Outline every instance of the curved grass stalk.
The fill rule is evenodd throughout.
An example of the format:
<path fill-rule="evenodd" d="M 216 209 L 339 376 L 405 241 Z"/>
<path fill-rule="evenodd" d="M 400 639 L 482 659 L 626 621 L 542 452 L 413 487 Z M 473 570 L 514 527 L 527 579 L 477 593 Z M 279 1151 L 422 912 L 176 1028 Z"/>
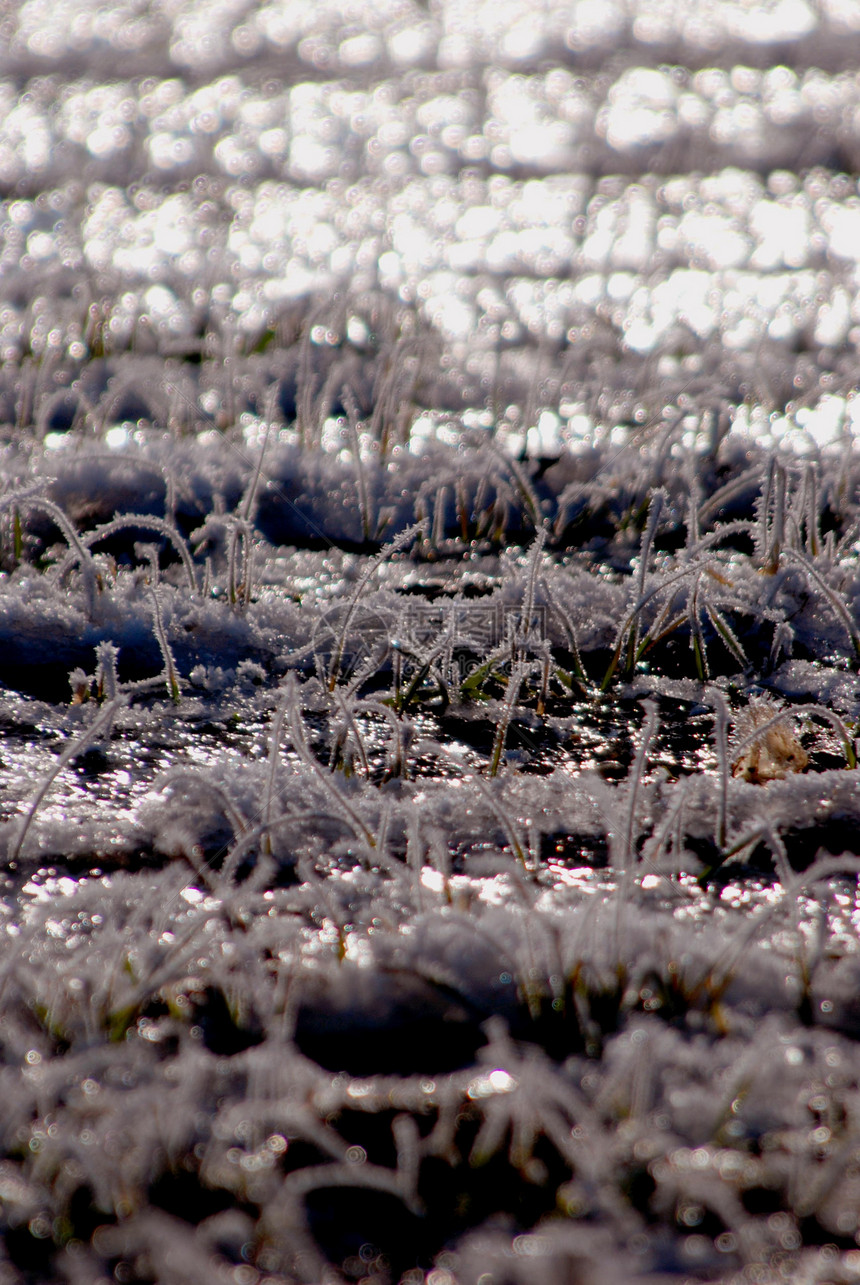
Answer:
<path fill-rule="evenodd" d="M 690 990 L 688 998 L 692 1001 L 706 990 L 714 997 L 719 996 L 730 983 L 737 963 L 744 951 L 782 908 L 781 900 L 769 906 L 746 927 L 740 930 L 718 958 L 696 985 Z M 844 855 L 819 859 L 806 871 L 791 880 L 784 892 L 795 899 L 800 892 L 822 879 L 843 874 L 855 876 L 860 872 L 860 857 Z M 764 837 L 771 828 L 766 825 L 756 827 L 744 840 L 731 851 L 739 851 L 749 843 Z"/>
<path fill-rule="evenodd" d="M 622 967 L 621 941 L 624 915 L 629 901 L 631 872 L 636 861 L 635 834 L 636 807 L 649 747 L 657 726 L 658 708 L 655 701 L 646 701 L 647 715 L 642 737 L 629 779 L 629 796 L 627 804 L 624 833 L 620 853 L 621 868 L 616 897 L 614 933 L 615 939 L 614 953 L 619 971 Z"/>
<path fill-rule="evenodd" d="M 814 566 L 809 558 L 798 549 L 785 549 L 785 557 L 799 564 L 818 587 L 844 625 L 854 647 L 858 660 L 860 660 L 860 635 L 850 613 L 836 590 L 829 586 Z"/>
<path fill-rule="evenodd" d="M 656 731 L 659 713 L 657 702 L 649 700 L 644 703 L 646 711 L 646 719 L 641 740 L 633 766 L 629 782 L 629 795 L 624 836 L 621 851 L 622 870 L 628 870 L 631 864 L 635 864 L 635 850 L 634 839 L 636 807 L 650 744 Z"/>
<path fill-rule="evenodd" d="M 59 506 L 42 496 L 31 495 L 26 497 L 26 504 L 41 509 L 48 514 L 61 531 L 80 565 L 85 589 L 88 616 L 92 619 L 95 609 L 95 605 L 98 588 L 98 572 L 91 553 L 75 529 L 68 517 Z M 21 497 L 16 497 L 16 505 L 21 503 Z"/>
<path fill-rule="evenodd" d="M 736 759 L 740 757 L 746 749 L 763 738 L 768 731 L 779 724 L 793 718 L 795 712 L 790 709 L 782 709 L 768 720 L 756 726 L 736 744 L 732 748 Z"/>
<path fill-rule="evenodd" d="M 390 647 L 397 656 L 397 648 L 392 646 L 388 637 L 380 637 L 371 651 L 367 654 L 362 662 L 352 671 L 343 689 L 344 696 L 353 699 L 367 681 L 376 675 L 385 659 Z"/>
<path fill-rule="evenodd" d="M 513 854 L 525 870 L 529 869 L 523 843 L 520 839 L 515 825 L 511 818 L 494 797 L 486 783 L 479 774 L 468 770 L 454 755 L 435 742 L 425 742 L 422 748 L 436 757 L 443 759 L 456 768 L 464 781 L 472 783 L 477 787 L 504 830 Z"/>
<path fill-rule="evenodd" d="M 544 586 L 550 609 L 560 622 L 568 639 L 569 649 L 573 657 L 575 674 L 580 683 L 584 685 L 588 682 L 582 663 L 575 626 L 567 611 L 559 602 L 547 581 Z"/>
<path fill-rule="evenodd" d="M 641 599 L 644 593 L 645 580 L 653 542 L 664 505 L 668 498 L 665 488 L 658 488 L 651 495 L 647 522 L 642 536 L 636 590 L 638 599 Z M 638 645 L 638 613 L 632 622 L 630 638 L 628 646 L 628 671 L 632 672 Z"/>
<path fill-rule="evenodd" d="M 35 482 L 22 489 L 6 492 L 0 496 L 0 512 L 9 507 L 17 507 L 26 504 L 32 498 L 39 498 L 38 493 L 43 486 L 44 482 Z"/>
<path fill-rule="evenodd" d="M 509 473 L 520 496 L 524 509 L 528 514 L 536 531 L 539 531 L 544 524 L 539 498 L 518 462 L 504 453 L 496 443 L 491 441 L 489 444 L 492 451 L 498 458 Z M 505 534 L 503 526 L 501 534 Z"/>
<path fill-rule="evenodd" d="M 405 692 L 395 691 L 395 706 L 399 713 L 405 712 L 416 697 L 425 679 L 431 675 L 435 678 L 445 706 L 450 704 L 447 686 L 435 665 L 436 660 L 444 653 L 449 641 L 445 637 L 423 656 L 416 656 L 419 664 Z M 398 649 L 401 655 L 414 653 L 407 653 L 407 649 L 402 646 Z"/>
<path fill-rule="evenodd" d="M 339 676 L 346 642 L 347 632 L 360 598 L 373 576 L 385 561 L 401 550 L 413 539 L 425 531 L 425 523 L 419 522 L 407 528 L 389 545 L 384 548 L 375 556 L 370 565 L 360 578 L 346 610 L 337 643 L 330 663 L 328 679 L 328 690 L 333 692 Z"/>
<path fill-rule="evenodd" d="M 264 458 L 267 450 L 274 415 L 276 396 L 276 387 L 272 388 L 266 399 L 265 416 L 266 423 L 264 436 L 251 482 L 246 491 L 242 506 L 241 516 L 245 522 L 251 522 L 254 514 Z"/>
<path fill-rule="evenodd" d="M 512 667 L 508 681 L 501 715 L 495 735 L 489 770 L 490 778 L 497 775 L 510 723 L 523 680 L 532 671 L 532 665 L 525 662 L 519 662 Z"/>
<path fill-rule="evenodd" d="M 735 657 L 743 667 L 747 667 L 750 662 L 742 646 L 728 622 L 719 609 L 712 605 L 706 605 L 704 609 L 713 627 L 723 640 L 727 648 Z"/>
<path fill-rule="evenodd" d="M 286 698 L 287 713 L 292 737 L 293 747 L 303 762 L 313 773 L 335 805 L 337 809 L 348 822 L 356 837 L 373 850 L 376 846 L 375 837 L 336 787 L 330 774 L 324 771 L 307 744 L 294 676 L 290 675 L 294 682 L 289 683 Z"/>
<path fill-rule="evenodd" d="M 197 917 L 184 934 L 172 944 L 167 958 L 106 1014 L 105 1023 L 111 1041 L 122 1040 L 140 1010 L 140 1005 L 156 991 L 171 981 L 186 968 L 193 953 L 189 948 L 214 915 L 207 911 Z"/>
<path fill-rule="evenodd" d="M 163 675 L 165 679 L 170 696 L 174 703 L 178 705 L 180 698 L 180 692 L 176 666 L 167 639 L 160 602 L 157 592 L 154 588 L 149 588 L 153 607 L 153 624 L 155 634 L 164 663 Z"/>
<path fill-rule="evenodd" d="M 69 762 L 88 747 L 110 724 L 115 714 L 125 703 L 124 697 L 119 697 L 102 707 L 98 715 L 77 739 L 68 744 L 39 786 L 16 836 L 6 854 L 7 865 L 17 860 L 20 855 L 24 841 L 38 809 L 56 778 Z"/>
<path fill-rule="evenodd" d="M 497 664 L 511 658 L 511 644 L 507 640 L 491 653 L 484 662 L 463 679 L 460 685 L 460 697 L 488 699 L 481 692 L 483 685 L 492 674 Z"/>
<path fill-rule="evenodd" d="M 370 773 L 369 761 L 365 747 L 364 739 L 353 711 L 349 706 L 342 692 L 336 689 L 334 696 L 348 730 L 352 732 L 365 778 L 369 777 Z M 333 742 L 329 766 L 333 772 L 337 766 L 337 755 L 340 743 L 341 748 L 343 743 L 339 735 Z"/>
<path fill-rule="evenodd" d="M 739 476 L 731 480 L 713 494 L 701 507 L 699 511 L 699 524 L 704 524 L 711 515 L 715 513 L 728 502 L 747 489 L 752 482 L 760 477 L 760 469 L 758 464 L 755 464 Z"/>
<path fill-rule="evenodd" d="M 125 514 L 116 517 L 80 538 L 81 546 L 87 549 L 104 539 L 125 529 L 136 528 L 157 532 L 170 541 L 180 557 L 189 587 L 194 594 L 198 588 L 193 562 L 186 544 L 178 530 L 163 519 L 153 516 L 140 516 L 133 514 Z M 58 569 L 58 577 L 61 581 L 78 559 L 76 550 Z"/>
<path fill-rule="evenodd" d="M 289 823 L 293 824 L 305 821 L 320 821 L 320 813 L 318 809 L 309 809 L 297 812 L 288 811 L 266 816 L 261 820 L 245 829 L 243 833 L 237 836 L 236 841 L 227 851 L 224 861 L 219 873 L 219 891 L 223 892 L 224 888 L 228 886 L 242 858 L 252 850 L 257 840 L 262 838 L 264 842 L 261 847 L 264 856 L 271 856 L 271 845 L 265 845 L 266 837 L 279 826 Z M 343 816 L 333 816 L 325 819 L 338 821 L 347 830 L 354 833 L 352 825 Z M 212 860 L 206 865 L 212 867 Z"/>
<path fill-rule="evenodd" d="M 392 737 L 387 750 L 389 767 L 387 769 L 391 776 L 400 776 L 405 777 L 407 773 L 406 750 L 406 742 L 404 736 L 404 724 L 391 707 L 382 701 L 367 700 L 361 702 L 361 708 L 372 712 L 385 719 L 391 729 Z M 412 725 L 408 720 L 405 725 L 407 732 L 411 731 Z"/>
<path fill-rule="evenodd" d="M 662 487 L 652 492 L 646 525 L 642 538 L 640 550 L 640 561 L 638 569 L 637 587 L 638 597 L 643 594 L 646 575 L 652 547 L 658 525 L 664 505 L 668 499 L 667 492 Z"/>
<path fill-rule="evenodd" d="M 857 758 L 852 737 L 845 723 L 835 712 L 820 704 L 803 705 L 797 712 L 802 715 L 815 714 L 830 723 L 842 741 L 848 770 L 855 770 L 857 766 Z"/>
<path fill-rule="evenodd" d="M 248 821 L 223 788 L 209 779 L 207 775 L 195 769 L 177 767 L 159 776 L 153 785 L 156 790 L 161 791 L 181 781 L 186 781 L 204 790 L 213 796 L 233 830 L 235 838 L 241 836 L 248 830 Z"/>
<path fill-rule="evenodd" d="M 677 800 L 667 812 L 658 830 L 654 833 L 650 842 L 646 865 L 658 871 L 663 852 L 669 850 L 670 837 L 674 828 L 674 846 L 676 854 L 681 851 L 681 826 L 690 786 L 690 782 L 688 778 L 679 784 Z"/>
<path fill-rule="evenodd" d="M 698 556 L 701 552 L 714 547 L 730 536 L 737 534 L 754 534 L 758 526 L 752 522 L 744 520 L 735 520 L 730 522 L 723 524 L 699 539 L 696 544 L 686 551 L 690 557 Z"/>
<path fill-rule="evenodd" d="M 645 605 L 668 587 L 694 575 L 700 574 L 702 570 L 707 568 L 707 563 L 705 568 L 694 566 L 687 566 L 669 576 L 642 596 L 626 617 L 618 631 L 616 644 L 608 670 L 601 684 L 600 691 L 605 692 L 611 682 L 619 663 L 625 643 L 628 639 L 628 633 Z"/>

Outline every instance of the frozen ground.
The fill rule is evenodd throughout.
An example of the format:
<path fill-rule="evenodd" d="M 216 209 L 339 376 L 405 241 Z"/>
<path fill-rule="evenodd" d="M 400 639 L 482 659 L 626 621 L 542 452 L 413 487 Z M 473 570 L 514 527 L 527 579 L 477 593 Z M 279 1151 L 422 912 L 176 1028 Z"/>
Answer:
<path fill-rule="evenodd" d="M 345 4 L 183 0 L 6 0 L 0 6 L 0 913 L 1 1285 L 343 1285 L 588 1285 L 860 1281 L 860 808 L 855 757 L 860 695 L 860 459 L 858 455 L 860 9 L 850 0 L 430 3 Z"/>

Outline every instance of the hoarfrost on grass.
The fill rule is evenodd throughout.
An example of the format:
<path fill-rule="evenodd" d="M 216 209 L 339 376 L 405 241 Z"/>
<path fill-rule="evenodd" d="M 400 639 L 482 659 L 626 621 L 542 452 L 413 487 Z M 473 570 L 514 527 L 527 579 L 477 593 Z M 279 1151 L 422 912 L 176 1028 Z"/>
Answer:
<path fill-rule="evenodd" d="M 284 1280 L 450 1285 L 568 1279 L 857 1278 L 857 837 L 858 600 L 856 16 L 843 3 L 484 5 L 341 10 L 339 6 L 29 3 L 7 14 L 0 80 L 0 809 L 4 1146 L 0 1167 L 4 1269 L 11 1279 Z"/>

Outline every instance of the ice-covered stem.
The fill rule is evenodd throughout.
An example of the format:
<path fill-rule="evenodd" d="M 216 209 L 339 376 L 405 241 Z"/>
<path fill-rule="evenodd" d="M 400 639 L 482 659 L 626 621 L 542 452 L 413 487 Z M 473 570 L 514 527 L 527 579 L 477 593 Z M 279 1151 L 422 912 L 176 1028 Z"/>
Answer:
<path fill-rule="evenodd" d="M 687 507 L 687 538 L 686 545 L 688 552 L 697 546 L 700 539 L 699 514 L 699 498 L 696 493 L 693 478 L 689 476 L 687 480 L 690 488 Z"/>
<path fill-rule="evenodd" d="M 703 525 L 731 501 L 748 490 L 760 472 L 758 464 L 754 464 L 739 475 L 733 478 L 711 495 L 701 506 L 699 510 L 699 524 Z"/>
<path fill-rule="evenodd" d="M 264 826 L 270 826 L 272 819 L 273 806 L 275 798 L 275 785 L 277 769 L 280 758 L 280 744 L 283 733 L 283 726 L 286 715 L 286 702 L 282 700 L 277 709 L 273 723 L 269 747 L 269 759 L 264 810 Z M 264 832 L 263 849 L 267 856 L 271 854 L 271 831 L 267 828 Z"/>
<path fill-rule="evenodd" d="M 642 538 L 636 586 L 637 599 L 641 600 L 644 594 L 645 580 L 653 542 L 663 509 L 668 498 L 666 490 L 662 487 L 652 492 L 649 507 L 648 517 Z M 627 664 L 628 672 L 632 672 L 637 652 L 639 617 L 637 612 L 633 617 L 630 633 Z"/>
<path fill-rule="evenodd" d="M 460 528 L 460 533 L 464 546 L 469 545 L 469 508 L 464 485 L 462 479 L 458 479 L 455 485 L 455 508 Z"/>
<path fill-rule="evenodd" d="M 212 912 L 204 907 L 182 935 L 173 942 L 161 963 L 131 989 L 125 993 L 106 1015 L 105 1023 L 111 1040 L 116 1041 L 123 1039 L 131 1024 L 135 1019 L 143 1002 L 182 973 L 189 966 L 191 953 L 199 953 L 199 945 L 194 941 L 212 919 Z"/>
<path fill-rule="evenodd" d="M 502 462 L 512 477 L 515 487 L 519 491 L 523 507 L 531 519 L 536 531 L 543 527 L 543 519 L 539 499 L 526 474 L 517 461 L 503 452 L 501 448 L 492 441 L 491 448 Z"/>
<path fill-rule="evenodd" d="M 727 648 L 735 657 L 741 666 L 746 667 L 749 663 L 749 659 L 746 654 L 741 643 L 732 629 L 728 621 L 717 607 L 712 604 L 707 604 L 704 609 L 710 620 L 712 625 L 722 638 Z"/>
<path fill-rule="evenodd" d="M 623 968 L 621 947 L 624 917 L 629 898 L 632 869 L 636 862 L 636 812 L 641 782 L 647 760 L 648 751 L 657 726 L 658 710 L 656 701 L 647 701 L 643 703 L 647 714 L 640 743 L 629 777 L 627 810 L 624 832 L 619 856 L 621 865 L 618 888 L 616 894 L 615 933 L 615 944 L 614 953 L 620 978 Z"/>
<path fill-rule="evenodd" d="M 119 515 L 80 538 L 81 545 L 88 549 L 102 540 L 125 529 L 139 529 L 157 532 L 170 542 L 176 550 L 181 560 L 189 588 L 196 593 L 197 586 L 194 566 L 187 546 L 178 530 L 166 521 L 155 516 L 138 515 L 133 513 Z M 73 554 L 61 566 L 58 571 L 60 579 L 69 571 L 75 559 Z"/>
<path fill-rule="evenodd" d="M 414 729 L 414 724 L 401 718 L 388 705 L 380 701 L 369 700 L 362 703 L 362 708 L 375 712 L 387 721 L 391 729 L 391 739 L 387 748 L 387 763 L 388 771 L 391 776 L 407 776 L 407 748 Z"/>
<path fill-rule="evenodd" d="M 61 508 L 43 496 L 28 495 L 26 498 L 18 497 L 17 503 L 40 509 L 48 514 L 61 531 L 80 566 L 84 585 L 88 614 L 91 619 L 94 615 L 96 598 L 98 587 L 98 573 L 91 553 L 74 528 L 68 517 Z"/>
<path fill-rule="evenodd" d="M 512 656 L 512 648 L 510 642 L 505 640 L 487 656 L 483 663 L 465 677 L 460 685 L 460 697 L 467 699 L 480 693 L 481 689 L 499 663 L 505 661 Z"/>
<path fill-rule="evenodd" d="M 433 522 L 431 537 L 431 542 L 437 549 L 442 547 L 445 537 L 445 510 L 448 493 L 448 486 L 443 484 L 437 488 L 434 499 Z"/>
<path fill-rule="evenodd" d="M 77 739 L 69 743 L 40 784 L 25 816 L 17 835 L 10 845 L 6 855 L 7 865 L 17 860 L 21 852 L 25 838 L 38 809 L 56 778 L 72 759 L 84 750 L 109 727 L 114 716 L 120 707 L 125 703 L 124 698 L 120 697 L 104 705 L 95 719 L 82 733 Z"/>
<path fill-rule="evenodd" d="M 96 672 L 96 678 L 99 694 L 111 701 L 116 700 L 119 690 L 117 668 L 119 649 L 110 641 L 103 641 L 96 646 L 97 667 Z"/>
<path fill-rule="evenodd" d="M 177 500 L 176 489 L 176 483 L 174 475 L 167 467 L 163 467 L 162 470 L 164 478 L 165 488 L 165 498 L 164 502 L 165 516 L 165 520 L 175 528 Z"/>
<path fill-rule="evenodd" d="M 681 852 L 682 848 L 684 811 L 687 805 L 690 785 L 690 778 L 679 783 L 676 800 L 666 812 L 659 827 L 651 837 L 643 854 L 650 867 L 659 869 L 664 850 L 668 853 L 670 841 L 674 844 L 675 856 Z"/>
<path fill-rule="evenodd" d="M 771 455 L 764 475 L 760 495 L 756 503 L 758 525 L 757 540 L 757 555 L 761 559 L 763 573 L 773 574 L 778 568 L 785 537 L 786 479 L 785 468 Z"/>
<path fill-rule="evenodd" d="M 271 854 L 271 833 L 279 826 L 288 822 L 294 827 L 297 823 L 307 820 L 318 819 L 318 812 L 308 810 L 297 812 L 284 812 L 271 815 L 251 826 L 236 838 L 236 842 L 229 850 L 219 873 L 219 890 L 223 891 L 228 887 L 243 858 L 251 851 L 257 840 L 262 838 L 261 849 L 262 855 L 268 858 Z"/>
<path fill-rule="evenodd" d="M 645 701 L 644 705 L 646 712 L 646 718 L 640 743 L 631 771 L 628 786 L 628 803 L 625 830 L 621 851 L 622 868 L 626 870 L 635 862 L 635 849 L 636 811 L 642 778 L 645 768 L 649 748 L 657 727 L 658 717 L 658 708 L 655 701 Z"/>
<path fill-rule="evenodd" d="M 768 554 L 764 570 L 771 573 L 777 570 L 785 539 L 786 495 L 787 487 L 785 468 L 777 462 L 774 467 L 773 508 L 773 515 L 770 527 Z"/>
<path fill-rule="evenodd" d="M 824 706 L 817 704 L 804 705 L 797 711 L 801 716 L 816 715 L 830 723 L 842 740 L 848 770 L 855 770 L 857 766 L 857 759 L 853 739 L 847 727 L 843 721 L 835 712 Z"/>
<path fill-rule="evenodd" d="M 640 552 L 640 560 L 637 579 L 637 596 L 641 597 L 644 592 L 645 580 L 652 547 L 658 525 L 664 505 L 668 499 L 667 491 L 661 487 L 651 493 L 647 522 L 643 533 Z"/>
<path fill-rule="evenodd" d="M 668 576 L 659 583 L 643 594 L 621 624 L 616 636 L 616 645 L 606 674 L 601 684 L 601 692 L 606 690 L 614 677 L 626 639 L 632 635 L 632 628 L 644 606 L 655 597 L 674 584 L 692 576 L 700 574 L 703 568 L 699 566 L 686 566 L 677 572 Z M 635 654 L 641 654 L 640 648 Z"/>
<path fill-rule="evenodd" d="M 542 552 L 548 535 L 546 523 L 540 523 L 532 548 L 525 588 L 520 626 L 520 642 L 524 645 L 529 636 L 531 629 L 537 580 Z"/>
<path fill-rule="evenodd" d="M 707 453 L 712 459 L 716 458 L 721 442 L 731 426 L 727 412 L 727 407 L 724 403 L 709 408 L 702 417 L 702 426 L 705 430 L 707 435 Z"/>
<path fill-rule="evenodd" d="M 449 640 L 443 637 L 430 651 L 423 653 L 409 653 L 408 649 L 402 646 L 398 649 L 399 654 L 413 654 L 418 662 L 416 669 L 405 689 L 395 688 L 395 705 L 399 713 L 405 712 L 420 690 L 426 678 L 431 675 L 436 679 L 445 706 L 449 703 L 447 684 L 435 663 L 445 651 Z"/>
<path fill-rule="evenodd" d="M 31 500 L 43 498 L 39 495 L 46 482 L 38 481 L 25 487 L 5 492 L 0 497 L 0 512 L 13 508 L 25 507 Z"/>
<path fill-rule="evenodd" d="M 247 606 L 250 601 L 251 589 L 252 533 L 250 525 L 243 517 L 234 515 L 231 522 L 231 530 L 228 549 L 228 597 L 231 604 L 236 606 L 240 599 L 240 590 L 242 606 Z M 242 548 L 241 569 L 239 565 L 239 556 L 238 551 L 240 543 Z"/>
<path fill-rule="evenodd" d="M 241 506 L 241 516 L 246 523 L 254 521 L 257 497 L 264 459 L 268 445 L 274 413 L 274 396 L 271 392 L 268 397 L 265 412 L 266 419 L 264 437 L 261 445 L 252 479 L 246 491 Z"/>
<path fill-rule="evenodd" d="M 334 692 L 334 698 L 341 713 L 342 723 L 342 729 L 334 739 L 331 752 L 329 765 L 333 772 L 338 766 L 338 757 L 346 738 L 347 731 L 351 731 L 359 756 L 365 777 L 369 777 L 370 771 L 369 763 L 362 733 L 355 716 L 351 700 L 347 700 L 341 688 Z M 345 761 L 341 755 L 341 763 Z"/>
<path fill-rule="evenodd" d="M 718 848 L 722 850 L 726 845 L 729 765 L 728 757 L 727 732 L 730 717 L 728 705 L 721 691 L 712 687 L 707 690 L 707 695 L 713 705 L 715 714 L 714 732 L 719 776 L 719 788 L 717 825 L 715 839 Z"/>
<path fill-rule="evenodd" d="M 157 591 L 151 587 L 150 592 L 153 610 L 153 621 L 154 631 L 164 663 L 164 675 L 171 698 L 175 703 L 179 703 L 180 693 L 176 667 L 167 639 L 160 602 Z"/>
<path fill-rule="evenodd" d="M 322 785 L 325 792 L 334 803 L 337 811 L 348 823 L 354 834 L 372 849 L 376 846 L 375 839 L 368 827 L 357 814 L 334 783 L 329 773 L 325 772 L 311 751 L 307 743 L 298 692 L 298 685 L 294 674 L 289 674 L 286 683 L 284 701 L 294 749 L 303 762 Z"/>
<path fill-rule="evenodd" d="M 141 542 L 135 542 L 134 549 L 136 558 L 147 563 L 149 567 L 149 584 L 155 588 L 160 584 L 160 567 L 157 547 L 152 544 L 145 544 Z"/>
<path fill-rule="evenodd" d="M 573 658 L 574 672 L 576 676 L 583 685 L 587 684 L 587 679 L 582 662 L 576 630 L 570 615 L 556 597 L 548 579 L 544 586 L 550 609 L 560 622 L 568 639 L 569 649 Z"/>
<path fill-rule="evenodd" d="M 531 669 L 531 665 L 524 662 L 516 662 L 511 668 L 501 714 L 495 736 L 489 770 L 489 774 L 492 778 L 497 775 L 506 740 L 509 725 L 518 699 L 521 686 L 524 679 Z"/>
<path fill-rule="evenodd" d="M 820 516 L 819 507 L 819 474 L 817 462 L 811 461 L 807 465 L 804 477 L 804 494 L 805 506 L 804 522 L 806 530 L 806 542 L 807 552 L 811 558 L 818 556 L 821 550 Z"/>
<path fill-rule="evenodd" d="M 330 663 L 328 681 L 328 691 L 334 691 L 340 672 L 348 629 L 360 598 L 373 576 L 384 562 L 409 544 L 409 542 L 424 531 L 424 523 L 417 523 L 407 528 L 394 540 L 376 555 L 358 582 L 346 610 L 337 643 Z"/>
<path fill-rule="evenodd" d="M 549 685 L 552 661 L 551 649 L 547 641 L 544 639 L 537 650 L 540 656 L 540 671 L 541 677 L 537 703 L 537 713 L 541 716 L 545 714 L 546 701 Z"/>
<path fill-rule="evenodd" d="M 694 655 L 697 673 L 700 681 L 704 682 L 709 676 L 707 654 L 699 618 L 698 596 L 701 579 L 701 575 L 697 575 L 688 598 L 687 612 L 690 629 L 690 642 Z"/>
<path fill-rule="evenodd" d="M 369 501 L 367 483 L 361 449 L 359 430 L 360 420 L 358 406 L 352 390 L 345 384 L 341 392 L 341 399 L 346 410 L 350 433 L 352 451 L 355 463 L 363 541 L 368 542 L 371 537 L 371 526 Z"/>
<path fill-rule="evenodd" d="M 744 520 L 734 520 L 722 524 L 701 538 L 696 546 L 687 551 L 690 556 L 697 556 L 709 549 L 714 547 L 735 535 L 746 534 L 754 537 L 758 530 L 757 523 Z"/>

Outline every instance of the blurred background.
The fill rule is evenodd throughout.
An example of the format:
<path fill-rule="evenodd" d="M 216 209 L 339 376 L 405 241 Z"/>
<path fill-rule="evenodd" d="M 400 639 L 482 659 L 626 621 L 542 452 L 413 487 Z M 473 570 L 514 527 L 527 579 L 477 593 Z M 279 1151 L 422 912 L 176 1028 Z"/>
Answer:
<path fill-rule="evenodd" d="M 860 6 L 853 0 L 621 0 L 333 3 L 235 0 L 6 0 L 0 14 L 0 422 L 62 433 L 100 407 L 101 422 L 229 423 L 276 385 L 285 419 L 296 416 L 296 339 L 304 335 L 321 372 L 347 352 L 355 366 L 393 336 L 417 412 L 471 409 L 528 453 L 557 452 L 565 440 L 652 422 L 669 402 L 689 414 L 721 407 L 759 432 L 828 434 L 856 380 L 860 214 L 856 176 L 860 154 Z M 119 387 L 150 357 L 171 361 L 170 380 L 157 363 L 129 397 Z M 373 394 L 354 377 L 361 410 Z"/>

